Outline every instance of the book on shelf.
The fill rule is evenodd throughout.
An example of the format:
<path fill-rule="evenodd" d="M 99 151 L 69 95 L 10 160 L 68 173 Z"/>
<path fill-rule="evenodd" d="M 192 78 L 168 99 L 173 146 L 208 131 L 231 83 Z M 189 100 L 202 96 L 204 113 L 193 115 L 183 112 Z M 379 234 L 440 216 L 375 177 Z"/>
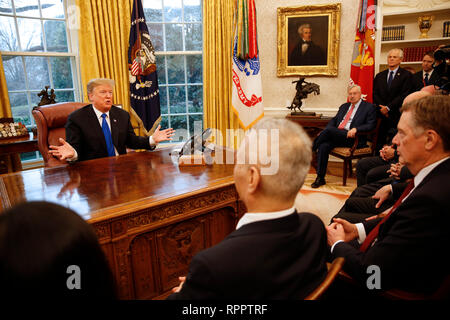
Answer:
<path fill-rule="evenodd" d="M 401 25 L 397 26 L 389 26 L 383 27 L 382 32 L 382 41 L 387 41 L 404 40 L 405 38 L 405 27 L 404 25 Z"/>
<path fill-rule="evenodd" d="M 411 47 L 403 48 L 403 62 L 418 62 L 422 61 L 423 57 L 427 52 L 436 50 L 437 46 L 427 46 L 423 47 Z"/>
<path fill-rule="evenodd" d="M 444 21 L 443 26 L 443 37 L 450 37 L 450 21 Z"/>

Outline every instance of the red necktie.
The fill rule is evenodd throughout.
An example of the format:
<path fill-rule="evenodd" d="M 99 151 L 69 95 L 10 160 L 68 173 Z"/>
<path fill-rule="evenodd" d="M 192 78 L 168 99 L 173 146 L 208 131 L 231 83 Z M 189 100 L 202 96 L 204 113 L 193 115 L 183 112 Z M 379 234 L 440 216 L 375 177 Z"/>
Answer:
<path fill-rule="evenodd" d="M 414 187 L 414 181 L 412 180 L 407 186 L 401 196 L 396 202 L 392 208 L 389 212 L 368 235 L 360 247 L 360 251 L 363 252 L 367 251 L 367 250 L 371 245 L 378 235 L 380 227 L 389 217 L 396 208 L 401 204 L 403 199 L 409 194 Z"/>
<path fill-rule="evenodd" d="M 338 129 L 344 129 L 350 118 L 353 112 L 355 106 L 353 103 L 350 109 L 347 113 L 344 120 L 341 123 L 338 127 Z"/>

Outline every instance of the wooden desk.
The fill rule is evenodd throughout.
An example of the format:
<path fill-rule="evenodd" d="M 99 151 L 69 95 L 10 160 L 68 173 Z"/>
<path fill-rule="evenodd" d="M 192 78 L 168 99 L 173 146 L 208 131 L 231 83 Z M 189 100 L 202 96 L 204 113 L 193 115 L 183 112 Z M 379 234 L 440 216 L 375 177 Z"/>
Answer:
<path fill-rule="evenodd" d="M 301 125 L 312 139 L 316 137 L 318 133 L 324 129 L 328 123 L 332 118 L 333 117 L 323 117 L 323 116 L 319 118 L 309 117 L 296 116 L 292 115 L 288 115 L 287 114 L 286 119 L 293 121 Z"/>
<path fill-rule="evenodd" d="M 20 137 L 12 139 L 4 140 L 0 140 L 0 155 L 16 153 L 23 153 L 28 152 L 39 151 L 37 143 L 37 139 L 31 131 L 29 137 Z"/>
<path fill-rule="evenodd" d="M 118 286 L 120 299 L 154 299 L 166 297 L 172 288 L 179 284 L 178 277 L 187 274 L 188 266 L 193 255 L 203 249 L 218 243 L 235 228 L 241 210 L 233 178 L 233 165 L 221 165 L 181 167 L 173 163 L 168 150 L 150 152 L 138 152 L 120 156 L 86 161 L 60 167 L 36 169 L 0 176 L 0 188 L 1 210 L 23 201 L 42 200 L 54 202 L 73 209 L 93 226 L 110 264 Z"/>

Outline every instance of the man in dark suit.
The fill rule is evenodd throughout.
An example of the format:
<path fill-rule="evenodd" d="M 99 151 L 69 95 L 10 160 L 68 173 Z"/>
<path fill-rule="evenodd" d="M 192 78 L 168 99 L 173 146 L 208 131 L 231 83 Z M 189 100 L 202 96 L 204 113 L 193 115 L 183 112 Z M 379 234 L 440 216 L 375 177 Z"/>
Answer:
<path fill-rule="evenodd" d="M 311 41 L 312 31 L 312 27 L 308 24 L 302 24 L 298 29 L 298 33 L 300 37 L 300 41 L 292 51 L 289 57 L 288 64 L 290 66 L 317 65 L 327 65 L 327 58 L 322 48 Z"/>
<path fill-rule="evenodd" d="M 159 142 L 171 139 L 175 131 L 171 128 L 160 131 L 160 125 L 151 137 L 144 137 L 136 136 L 132 127 L 129 114 L 125 111 L 112 105 L 114 81 L 109 79 L 93 79 L 88 83 L 87 88 L 88 96 L 91 104 L 73 112 L 68 118 L 66 125 L 66 140 L 60 139 L 61 146 L 50 146 L 50 153 L 62 160 L 66 159 L 71 162 L 79 160 L 86 160 L 122 154 L 126 154 L 126 148 L 137 149 L 154 149 Z"/>
<path fill-rule="evenodd" d="M 400 49 L 393 49 L 389 51 L 387 61 L 388 65 L 388 69 L 377 74 L 374 79 L 373 86 L 373 103 L 378 106 L 383 120 L 381 124 L 378 137 L 377 150 L 379 150 L 395 135 L 395 131 L 400 115 L 400 109 L 405 98 L 409 94 L 415 91 L 416 87 L 414 83 L 413 76 L 410 72 L 400 67 L 401 62 L 403 58 L 403 51 Z"/>
<path fill-rule="evenodd" d="M 372 273 L 367 270 L 369 266 L 379 267 L 379 289 L 386 290 L 392 288 L 424 293 L 434 292 L 449 273 L 448 266 L 443 262 L 448 260 L 448 250 L 450 243 L 448 228 L 450 221 L 450 198 L 447 193 L 450 188 L 450 119 L 450 98 L 446 96 L 428 96 L 405 104 L 402 108 L 402 113 L 398 126 L 398 132 L 392 142 L 396 144 L 400 159 L 415 177 L 406 189 L 398 190 L 393 186 L 392 192 L 397 201 L 384 218 L 366 221 L 361 224 L 353 224 L 338 218 L 327 228 L 328 242 L 331 247 L 332 257 L 345 257 L 346 261 L 344 270 L 365 287 Z M 356 239 L 362 245 L 358 248 L 348 242 Z M 403 191 L 402 196 L 397 195 Z"/>
<path fill-rule="evenodd" d="M 361 99 L 361 88 L 356 85 L 351 85 L 348 90 L 348 102 L 341 105 L 335 117 L 330 120 L 326 127 L 314 141 L 313 147 L 313 151 L 317 151 L 317 176 L 315 181 L 310 187 L 317 188 L 322 185 L 326 184 L 325 178 L 329 154 L 334 147 L 347 147 L 353 145 L 356 132 L 361 131 L 368 131 L 373 129 L 376 124 L 376 110 L 373 105 Z M 364 146 L 366 142 L 365 137 L 359 140 L 359 145 Z"/>
<path fill-rule="evenodd" d="M 430 51 L 425 54 L 422 61 L 422 70 L 415 73 L 414 78 L 416 85 L 416 90 L 419 90 L 426 86 L 436 84 L 440 77 L 438 73 L 434 71 L 433 66 L 435 61 L 434 56 L 434 52 Z"/>
<path fill-rule="evenodd" d="M 169 299 L 187 300 L 196 299 L 302 299 L 320 284 L 328 272 L 325 264 L 327 249 L 324 225 L 317 216 L 307 213 L 297 213 L 294 206 L 295 199 L 302 185 L 309 168 L 311 159 L 311 141 L 302 128 L 295 123 L 284 119 L 262 119 L 245 138 L 238 151 L 234 174 L 235 183 L 238 194 L 248 210 L 239 221 L 235 231 L 218 244 L 195 255 L 190 264 L 187 277 L 180 277 L 181 282 Z M 259 146 L 262 150 L 254 150 L 253 146 Z"/>

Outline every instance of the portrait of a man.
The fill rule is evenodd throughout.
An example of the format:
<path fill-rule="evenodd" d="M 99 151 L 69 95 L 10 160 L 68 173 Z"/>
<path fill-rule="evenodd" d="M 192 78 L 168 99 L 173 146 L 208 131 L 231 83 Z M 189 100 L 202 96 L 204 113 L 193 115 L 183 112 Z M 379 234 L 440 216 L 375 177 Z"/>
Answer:
<path fill-rule="evenodd" d="M 318 16 L 320 17 L 302 18 L 293 18 L 289 19 L 289 27 L 288 31 L 289 45 L 288 66 L 304 66 L 327 65 L 327 50 L 328 20 L 326 16 Z"/>

